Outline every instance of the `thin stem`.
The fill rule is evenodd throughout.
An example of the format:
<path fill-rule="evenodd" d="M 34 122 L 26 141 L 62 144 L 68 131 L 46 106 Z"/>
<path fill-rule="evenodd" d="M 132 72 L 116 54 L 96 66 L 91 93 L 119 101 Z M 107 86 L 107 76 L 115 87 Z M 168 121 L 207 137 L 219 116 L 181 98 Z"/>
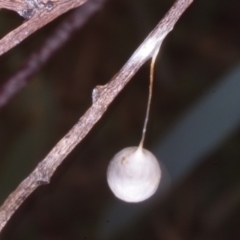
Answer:
<path fill-rule="evenodd" d="M 150 71 L 150 75 L 149 90 L 148 101 L 147 105 L 146 114 L 143 127 L 142 136 L 139 146 L 141 148 L 143 148 L 143 146 L 145 138 L 147 126 L 149 118 L 150 109 L 152 96 L 153 85 L 154 73 L 155 64 L 156 60 L 159 50 L 159 48 L 157 48 L 154 53 L 151 59 Z"/>

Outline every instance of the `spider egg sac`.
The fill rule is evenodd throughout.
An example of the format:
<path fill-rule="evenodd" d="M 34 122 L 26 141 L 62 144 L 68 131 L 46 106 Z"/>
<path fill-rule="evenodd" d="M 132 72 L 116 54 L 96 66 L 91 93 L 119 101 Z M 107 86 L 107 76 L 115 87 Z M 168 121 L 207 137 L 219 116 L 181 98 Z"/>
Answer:
<path fill-rule="evenodd" d="M 116 154 L 112 159 L 109 164 L 107 172 L 107 178 L 108 184 L 115 196 L 124 201 L 129 202 L 140 202 L 145 200 L 152 196 L 156 191 L 158 187 L 160 180 L 161 176 L 161 172 L 159 164 L 155 156 L 149 151 L 140 147 L 129 147 L 125 148 Z"/>

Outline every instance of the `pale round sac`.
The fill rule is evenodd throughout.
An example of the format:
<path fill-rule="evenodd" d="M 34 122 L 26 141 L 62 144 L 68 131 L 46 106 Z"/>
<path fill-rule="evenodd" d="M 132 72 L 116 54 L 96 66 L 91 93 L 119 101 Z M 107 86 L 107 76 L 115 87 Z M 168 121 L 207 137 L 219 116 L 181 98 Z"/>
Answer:
<path fill-rule="evenodd" d="M 152 196 L 156 191 L 160 182 L 161 174 L 160 166 L 155 156 L 149 151 L 140 147 L 127 147 L 122 150 L 115 155 L 110 162 L 108 167 L 107 174 L 107 181 L 110 188 L 116 197 L 124 201 L 129 202 L 140 202 L 145 200 Z"/>

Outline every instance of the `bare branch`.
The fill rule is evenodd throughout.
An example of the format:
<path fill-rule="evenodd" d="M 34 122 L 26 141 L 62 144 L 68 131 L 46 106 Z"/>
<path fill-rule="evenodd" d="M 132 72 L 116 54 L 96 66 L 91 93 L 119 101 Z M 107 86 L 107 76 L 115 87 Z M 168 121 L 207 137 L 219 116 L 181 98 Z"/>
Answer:
<path fill-rule="evenodd" d="M 0 55 L 8 51 L 12 48 L 17 45 L 30 35 L 56 18 L 69 10 L 80 6 L 89 0 L 56 0 L 54 1 L 49 1 L 42 7 L 33 6 L 25 5 L 20 5 L 20 9 L 18 12 L 24 17 L 29 19 L 17 28 L 12 31 L 0 40 Z M 5 0 L 0 0 L 0 8 L 3 7 L 7 8 L 6 4 L 13 1 Z M 16 6 L 9 4 L 13 8 L 19 8 L 19 4 L 20 0 L 18 1 L 16 0 L 12 2 L 18 6 Z M 37 0 L 24 0 L 24 2 L 37 2 Z M 48 5 L 47 3 L 52 3 Z"/>
<path fill-rule="evenodd" d="M 3 8 L 11 10 L 18 12 L 22 11 L 25 7 L 26 8 L 25 4 L 21 1 L 15 0 L 11 1 L 7 0 L 0 0 L 0 8 Z"/>
<path fill-rule="evenodd" d="M 72 35 L 77 29 L 81 28 L 94 13 L 99 10 L 106 0 L 92 0 L 87 2 L 84 6 L 74 11 L 48 38 L 38 50 L 31 54 L 31 55 L 14 75 L 9 78 L 0 88 L 0 109 L 4 106 L 27 84 L 30 79 L 48 60 L 64 43 L 69 40 Z"/>
<path fill-rule="evenodd" d="M 45 183 L 49 183 L 50 179 L 57 168 L 78 143 L 85 137 L 95 124 L 102 116 L 109 105 L 126 84 L 146 61 L 151 58 L 156 49 L 160 47 L 163 40 L 172 29 L 176 22 L 193 0 L 177 0 L 175 3 L 166 15 L 144 41 L 123 67 L 113 78 L 109 83 L 104 86 L 97 86 L 93 92 L 93 104 L 66 135 L 62 138 L 44 159 L 39 163 L 35 169 L 17 188 L 6 200 L 0 209 L 0 232 L 2 229 L 13 214 L 27 197 L 39 186 Z"/>

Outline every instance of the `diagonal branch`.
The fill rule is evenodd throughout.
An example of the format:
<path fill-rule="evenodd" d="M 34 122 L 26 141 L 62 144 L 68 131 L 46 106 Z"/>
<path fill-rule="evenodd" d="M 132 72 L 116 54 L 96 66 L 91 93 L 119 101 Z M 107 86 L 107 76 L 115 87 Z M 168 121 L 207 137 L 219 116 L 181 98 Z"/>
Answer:
<path fill-rule="evenodd" d="M 20 68 L 20 69 L 9 78 L 6 81 L 0 88 L 0 109 L 4 106 L 27 84 L 30 79 L 53 55 L 61 46 L 69 40 L 72 35 L 75 31 L 83 26 L 92 15 L 102 7 L 106 0 L 90 0 L 80 8 L 75 10 L 53 33 L 49 36 L 38 50 L 31 54 L 31 55 Z"/>
<path fill-rule="evenodd" d="M 107 109 L 109 105 L 144 63 L 150 58 L 151 58 L 156 49 L 160 47 L 162 42 L 166 36 L 173 28 L 175 24 L 186 9 L 194 0 L 177 0 L 170 10 L 134 53 L 118 73 L 113 77 L 111 81 L 104 86 L 97 86 L 93 91 L 93 104 L 66 135 L 61 139 L 44 159 L 40 162 L 32 173 L 17 187 L 15 191 L 11 193 L 0 208 L 0 232 L 14 213 L 29 195 L 38 187 L 43 184 L 49 183 L 50 179 L 57 168 L 78 143 L 84 138 Z"/>
<path fill-rule="evenodd" d="M 29 8 L 21 9 L 21 15 L 29 19 L 17 28 L 12 31 L 0 40 L 0 56 L 11 49 L 17 45 L 30 35 L 50 22 L 56 18 L 69 10 L 80 6 L 89 0 L 56 0 L 54 1 L 48 1 L 48 3 L 51 3 L 51 6 L 46 5 L 46 7 L 41 7 Z M 2 3 L 8 2 L 11 7 L 18 9 L 19 2 L 22 2 L 17 0 L 13 1 L 0 0 L 0 8 L 6 8 L 8 7 Z M 18 5 L 16 7 L 12 5 L 11 6 L 12 2 Z M 35 0 L 24 0 L 27 1 L 37 1 Z M 8 9 L 11 9 L 9 6 Z"/>

